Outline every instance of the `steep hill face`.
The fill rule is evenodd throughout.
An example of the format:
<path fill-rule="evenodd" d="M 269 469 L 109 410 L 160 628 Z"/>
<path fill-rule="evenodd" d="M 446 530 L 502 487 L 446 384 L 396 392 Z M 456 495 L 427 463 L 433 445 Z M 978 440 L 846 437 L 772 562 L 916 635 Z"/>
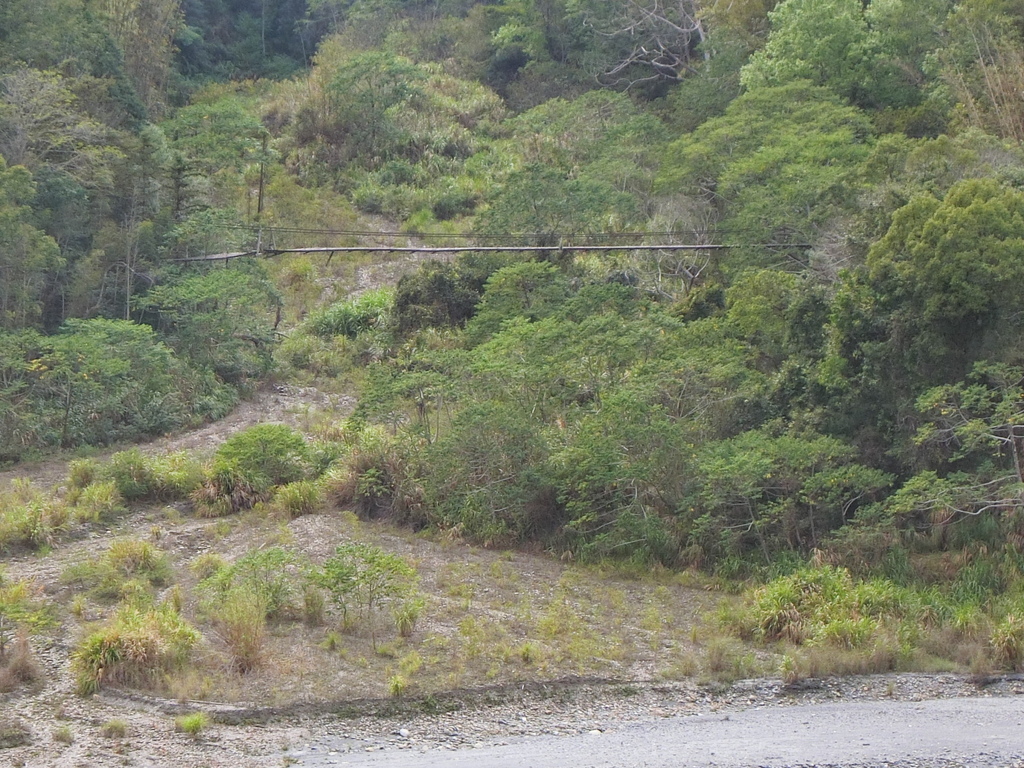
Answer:
<path fill-rule="evenodd" d="M 130 688 L 183 697 L 296 703 L 323 679 L 358 696 L 431 693 L 481 680 L 530 681 L 619 670 L 625 678 L 746 676 L 766 670 L 792 681 L 840 672 L 953 669 L 987 675 L 1024 666 L 1022 469 L 1023 333 L 1017 303 L 1024 239 L 1020 13 L 1013 3 L 828 0 L 775 2 L 543 0 L 495 2 L 268 2 L 13 0 L 0 7 L 0 462 L 0 546 L 5 688 L 39 708 L 18 632 L 46 664 L 42 693 Z M 300 252 L 369 244 L 471 248 L 440 260 L 420 251 L 406 259 Z M 704 600 L 687 586 L 708 582 L 745 594 L 694 631 Z M 205 254 L 278 254 L 208 263 Z"/>

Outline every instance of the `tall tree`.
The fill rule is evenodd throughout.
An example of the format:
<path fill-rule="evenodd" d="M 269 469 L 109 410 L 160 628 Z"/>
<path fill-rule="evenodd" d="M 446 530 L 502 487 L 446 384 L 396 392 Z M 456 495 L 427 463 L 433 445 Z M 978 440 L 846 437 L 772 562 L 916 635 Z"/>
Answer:
<path fill-rule="evenodd" d="M 27 204 L 33 198 L 35 191 L 30 175 L 24 167 L 8 168 L 0 157 L 0 329 L 15 329 L 37 324 L 41 317 L 43 292 L 47 279 L 61 264 L 59 251 L 55 242 L 31 224 L 31 212 Z"/>

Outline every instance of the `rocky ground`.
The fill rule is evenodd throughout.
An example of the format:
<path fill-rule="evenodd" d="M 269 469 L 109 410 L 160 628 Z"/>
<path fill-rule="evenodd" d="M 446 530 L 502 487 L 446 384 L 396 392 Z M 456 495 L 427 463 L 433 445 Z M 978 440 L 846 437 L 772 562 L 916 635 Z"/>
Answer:
<path fill-rule="evenodd" d="M 88 699 L 61 697 L 60 703 L 39 702 L 17 713 L 32 729 L 33 743 L 0 753 L 12 765 L 53 767 L 158 766 L 163 768 L 246 767 L 297 765 L 342 765 L 372 753 L 435 754 L 439 751 L 478 750 L 531 737 L 616 734 L 629 726 L 683 716 L 841 702 L 904 701 L 961 698 L 966 721 L 972 700 L 1024 694 L 1024 682 L 1005 678 L 983 686 L 962 676 L 898 674 L 825 680 L 793 689 L 772 680 L 743 680 L 727 686 L 700 686 L 693 683 L 569 682 L 463 691 L 424 702 L 360 702 L 341 715 L 314 710 L 283 715 L 251 708 L 208 707 L 217 721 L 194 738 L 175 731 L 171 715 L 184 709 L 179 702 L 110 693 Z M 976 757 L 969 763 L 952 759 L 885 762 L 886 766 L 945 768 L 952 765 L 1023 766 L 1024 761 L 996 755 L 988 762 Z M 125 736 L 103 736 L 103 727 L 113 719 L 126 723 Z M 73 734 L 71 744 L 57 738 L 63 726 Z M 356 709 L 377 710 L 373 715 L 356 716 Z M 427 714 L 423 708 L 450 709 L 454 711 Z"/>
<path fill-rule="evenodd" d="M 505 692 L 506 701 L 486 705 L 487 694 L 479 694 L 467 709 L 439 715 L 397 716 L 389 720 L 363 718 L 347 722 L 323 718 L 310 728 L 313 737 L 287 753 L 303 765 L 346 764 L 340 756 L 391 751 L 433 752 L 439 750 L 479 749 L 503 745 L 529 737 L 601 735 L 620 732 L 628 726 L 687 716 L 735 713 L 760 709 L 803 707 L 809 705 L 878 701 L 909 702 L 955 698 L 962 699 L 965 720 L 973 702 L 984 698 L 1013 696 L 1024 692 L 1024 683 L 1016 679 L 999 678 L 984 684 L 956 675 L 896 674 L 808 681 L 797 687 L 786 687 L 776 680 L 744 680 L 728 685 L 700 686 L 691 682 L 544 686 L 529 691 Z M 1024 765 L 1024 737 L 1020 742 L 1020 759 L 997 759 L 987 765 Z M 933 760 L 918 762 L 922 765 L 940 765 Z M 822 733 L 823 745 L 830 735 Z"/>

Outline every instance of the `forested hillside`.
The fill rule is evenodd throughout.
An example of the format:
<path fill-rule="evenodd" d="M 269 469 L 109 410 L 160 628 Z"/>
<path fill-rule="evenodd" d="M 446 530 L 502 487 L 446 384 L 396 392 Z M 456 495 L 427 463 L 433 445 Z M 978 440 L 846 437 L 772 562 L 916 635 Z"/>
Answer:
<path fill-rule="evenodd" d="M 1024 642 L 1020 600 L 1024 555 L 1024 321 L 1017 293 L 1024 276 L 1024 4 L 1015 0 L 493 0 L 6 0 L 0 9 L 0 456 L 10 462 L 55 449 L 139 439 L 220 417 L 248 392 L 273 377 L 331 391 L 355 386 L 361 396 L 354 416 L 332 432 L 331 497 L 361 513 L 498 547 L 536 542 L 564 557 L 707 569 L 723 576 L 779 576 L 812 562 L 925 590 L 938 583 L 951 602 L 989 610 Z M 348 297 L 336 255 L 300 254 L 198 266 L 187 257 L 263 247 L 351 245 L 371 240 L 402 245 L 546 246 L 540 253 L 479 251 L 426 263 L 394 288 Z M 207 483 L 207 503 L 222 493 L 237 509 L 269 492 L 221 479 Z M 671 243 L 723 247 L 684 251 L 628 247 Z M 567 251 L 566 245 L 622 246 L 619 250 Z"/>

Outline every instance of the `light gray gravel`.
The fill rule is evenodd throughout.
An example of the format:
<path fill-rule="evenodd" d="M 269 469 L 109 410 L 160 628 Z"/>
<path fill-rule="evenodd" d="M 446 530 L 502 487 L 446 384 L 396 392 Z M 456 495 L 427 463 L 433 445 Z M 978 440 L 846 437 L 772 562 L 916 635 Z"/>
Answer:
<path fill-rule="evenodd" d="M 1024 695 L 1020 681 L 1008 681 L 982 689 L 955 675 L 892 675 L 827 681 L 796 692 L 769 681 L 745 681 L 715 692 L 685 683 L 627 688 L 584 687 L 578 690 L 527 694 L 517 700 L 440 715 L 387 720 L 322 721 L 309 729 L 314 737 L 286 755 L 298 766 L 375 766 L 393 768 L 437 768 L 454 765 L 512 768 L 748 768 L 862 768 L 881 766 L 896 768 L 1024 768 Z"/>

